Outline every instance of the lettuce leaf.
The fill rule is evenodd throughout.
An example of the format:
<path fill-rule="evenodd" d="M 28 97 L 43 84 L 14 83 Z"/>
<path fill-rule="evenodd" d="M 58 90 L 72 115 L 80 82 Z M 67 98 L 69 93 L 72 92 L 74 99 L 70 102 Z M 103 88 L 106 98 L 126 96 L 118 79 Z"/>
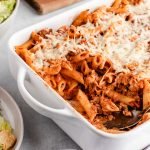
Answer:
<path fill-rule="evenodd" d="M 11 14 L 13 10 L 16 3 L 16 0 L 0 0 L 0 23 L 1 23 L 8 18 Z"/>
<path fill-rule="evenodd" d="M 6 130 L 10 132 L 12 132 L 12 129 L 10 124 L 1 116 L 0 117 L 0 131 Z"/>

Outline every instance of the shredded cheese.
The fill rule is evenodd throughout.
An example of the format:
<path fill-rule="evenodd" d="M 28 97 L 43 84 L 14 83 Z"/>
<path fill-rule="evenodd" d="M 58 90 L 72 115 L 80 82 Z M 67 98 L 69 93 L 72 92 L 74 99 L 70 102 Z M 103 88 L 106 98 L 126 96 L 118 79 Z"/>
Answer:
<path fill-rule="evenodd" d="M 80 26 L 76 28 L 76 32 L 81 34 L 80 38 L 69 38 L 67 33 L 63 34 L 58 34 L 57 30 L 52 33 L 47 35 L 47 39 L 43 38 L 41 43 L 39 43 L 39 49 L 35 54 L 35 58 L 34 65 L 38 68 L 45 66 L 43 65 L 49 66 L 45 61 L 52 59 L 65 59 L 66 55 L 71 51 L 76 53 L 78 49 L 83 50 L 89 50 L 91 55 L 94 55 L 98 53 L 111 60 L 116 71 L 117 72 L 132 72 L 134 74 L 138 75 L 140 79 L 145 78 L 150 78 L 150 6 L 150 0 L 146 0 L 139 5 L 135 6 L 128 5 L 128 12 L 123 14 L 116 14 L 106 11 L 106 8 L 102 10 L 104 14 L 100 16 L 97 21 L 97 24 L 95 25 L 89 22 L 84 25 Z M 99 28 L 103 34 L 100 34 Z M 42 48 L 41 45 L 45 45 Z"/>

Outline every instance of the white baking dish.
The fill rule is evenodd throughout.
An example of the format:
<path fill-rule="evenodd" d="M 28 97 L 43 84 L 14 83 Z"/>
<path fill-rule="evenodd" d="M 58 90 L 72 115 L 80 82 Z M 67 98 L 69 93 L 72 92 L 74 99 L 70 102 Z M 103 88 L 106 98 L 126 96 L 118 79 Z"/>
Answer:
<path fill-rule="evenodd" d="M 150 121 L 149 121 L 134 129 L 128 132 L 120 134 L 114 134 L 106 133 L 102 131 L 97 129 L 93 126 L 77 112 L 61 97 L 51 88 L 48 87 L 40 77 L 29 68 L 26 64 L 15 52 L 14 46 L 18 45 L 22 43 L 28 39 L 32 31 L 41 29 L 46 27 L 57 28 L 65 24 L 70 24 L 78 13 L 86 9 L 91 9 L 91 10 L 95 9 L 101 5 L 105 4 L 110 5 L 113 0 L 91 0 L 93 1 L 88 1 L 83 4 L 72 9 L 62 13 L 49 19 L 20 31 L 13 35 L 9 41 L 9 58 L 10 68 L 13 75 L 17 81 L 19 90 L 23 97 L 26 102 L 35 110 L 41 114 L 51 118 L 56 122 L 58 126 L 64 130 L 82 149 L 87 150 L 139 150 L 145 147 L 150 144 Z"/>

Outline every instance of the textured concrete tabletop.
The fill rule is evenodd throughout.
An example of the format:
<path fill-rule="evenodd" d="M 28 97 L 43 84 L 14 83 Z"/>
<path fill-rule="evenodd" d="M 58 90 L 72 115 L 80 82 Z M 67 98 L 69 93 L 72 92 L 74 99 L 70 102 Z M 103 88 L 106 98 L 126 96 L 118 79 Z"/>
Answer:
<path fill-rule="evenodd" d="M 60 11 L 64 11 L 64 9 L 58 11 L 47 15 L 41 16 L 38 15 L 26 2 L 22 0 L 19 7 L 19 10 L 16 17 L 15 21 L 10 29 L 7 34 L 3 37 L 0 34 L 0 86 L 7 90 L 12 96 L 16 101 L 20 108 L 23 116 L 25 129 L 24 130 L 24 137 L 23 142 L 21 148 L 21 150 L 55 150 L 70 149 L 74 149 L 78 150 L 80 149 L 63 131 L 51 120 L 39 114 L 33 110 L 25 103 L 18 90 L 16 82 L 12 77 L 9 70 L 7 54 L 8 51 L 7 42 L 9 38 L 12 34 L 13 33 L 21 29 L 45 19 L 60 12 Z"/>

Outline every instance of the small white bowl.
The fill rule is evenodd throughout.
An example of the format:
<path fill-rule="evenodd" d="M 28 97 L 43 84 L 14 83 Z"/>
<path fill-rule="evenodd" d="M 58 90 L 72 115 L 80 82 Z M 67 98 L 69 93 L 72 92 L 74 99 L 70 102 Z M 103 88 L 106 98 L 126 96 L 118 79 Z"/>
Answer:
<path fill-rule="evenodd" d="M 12 13 L 10 15 L 4 22 L 0 23 L 0 37 L 4 37 L 2 36 L 7 32 L 11 25 L 16 15 L 20 1 L 21 0 L 16 0 L 16 4 L 14 9 Z"/>
<path fill-rule="evenodd" d="M 17 139 L 17 141 L 13 149 L 14 150 L 19 150 L 23 139 L 24 129 L 23 120 L 21 112 L 18 106 L 14 100 L 5 90 L 0 87 L 0 107 L 2 115 L 7 120 L 8 120 L 11 125 L 11 126 L 13 129 L 15 135 Z"/>

